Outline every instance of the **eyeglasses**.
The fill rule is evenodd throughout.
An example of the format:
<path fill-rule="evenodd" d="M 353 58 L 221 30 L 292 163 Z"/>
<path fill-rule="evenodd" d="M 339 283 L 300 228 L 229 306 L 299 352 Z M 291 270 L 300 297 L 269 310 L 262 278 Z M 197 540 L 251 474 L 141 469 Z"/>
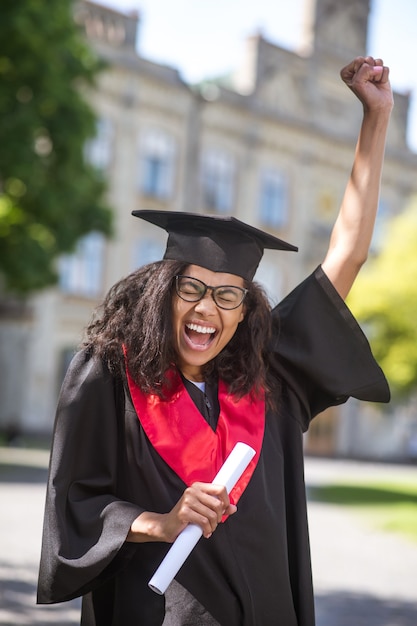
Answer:
<path fill-rule="evenodd" d="M 228 310 L 233 310 L 241 305 L 248 291 L 247 289 L 235 286 L 225 285 L 213 287 L 206 284 L 198 279 L 189 276 L 175 275 L 176 285 L 176 292 L 179 297 L 188 302 L 198 302 L 204 298 L 208 290 L 211 290 L 211 295 L 216 305 L 220 308 Z"/>

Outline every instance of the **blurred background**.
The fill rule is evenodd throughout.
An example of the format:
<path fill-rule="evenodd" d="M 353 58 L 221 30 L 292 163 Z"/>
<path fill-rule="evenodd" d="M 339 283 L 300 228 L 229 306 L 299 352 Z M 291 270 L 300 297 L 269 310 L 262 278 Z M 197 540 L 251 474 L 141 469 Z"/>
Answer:
<path fill-rule="evenodd" d="M 131 210 L 143 208 L 231 214 L 300 246 L 298 255 L 266 253 L 255 279 L 265 285 L 273 305 L 321 262 L 351 167 L 362 112 L 359 103 L 339 79 L 339 70 L 357 55 L 373 54 L 390 66 L 395 102 L 388 138 L 378 219 L 370 257 L 348 301 L 371 342 L 375 354 L 390 382 L 393 398 L 389 406 L 366 405 L 353 401 L 319 415 L 304 439 L 308 462 L 348 462 L 408 469 L 414 479 L 417 460 L 417 346 L 415 324 L 417 305 L 417 74 L 412 62 L 417 51 L 414 28 L 417 21 L 417 4 L 412 0 L 303 0 L 245 3 L 234 0 L 104 0 L 100 3 L 65 0 L 52 4 L 3 0 L 0 29 L 0 460 L 8 499 L 18 492 L 16 485 L 38 480 L 41 495 L 57 398 L 65 371 L 94 309 L 114 282 L 143 264 L 160 258 L 166 241 L 159 229 L 131 218 Z M 348 492 L 345 477 L 331 493 L 322 486 L 323 475 L 333 476 L 335 465 L 326 465 L 316 489 L 308 492 L 312 501 L 362 508 L 370 502 L 386 525 L 413 542 L 417 541 L 416 481 L 403 477 L 393 481 L 374 477 L 369 485 L 351 485 Z M 404 621 L 377 622 L 381 624 L 409 624 Z"/>
<path fill-rule="evenodd" d="M 65 371 L 95 306 L 114 282 L 142 264 L 161 258 L 166 236 L 156 228 L 131 218 L 132 209 L 146 208 L 232 214 L 300 246 L 296 256 L 266 252 L 256 277 L 266 288 L 274 304 L 321 262 L 351 167 L 362 107 L 338 77 L 340 69 L 357 55 L 373 54 L 389 63 L 395 94 L 395 106 L 389 132 L 378 219 L 370 258 L 348 302 L 366 330 L 377 358 L 390 380 L 394 401 L 386 408 L 350 402 L 319 417 L 306 437 L 306 453 L 367 458 L 417 460 L 417 348 L 413 318 L 417 307 L 416 197 L 417 187 L 417 116 L 413 108 L 417 73 L 411 64 L 416 46 L 412 25 L 417 23 L 417 5 L 409 0 L 388 1 L 298 0 L 290 4 L 262 2 L 244 8 L 234 0 L 222 2 L 103 0 L 106 4 L 66 1 L 52 9 L 34 1 L 20 5 L 9 1 L 3 3 L 0 46 L 0 239 L 0 430 L 6 443 L 25 436 L 49 439 L 57 397 Z"/>

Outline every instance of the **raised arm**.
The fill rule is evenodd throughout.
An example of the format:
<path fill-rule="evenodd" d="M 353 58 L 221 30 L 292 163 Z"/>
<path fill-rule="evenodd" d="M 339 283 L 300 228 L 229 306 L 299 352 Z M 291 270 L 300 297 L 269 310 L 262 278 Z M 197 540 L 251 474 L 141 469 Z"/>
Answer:
<path fill-rule="evenodd" d="M 367 258 L 372 236 L 379 200 L 380 185 L 387 129 L 393 104 L 393 98 L 389 80 L 389 69 L 383 65 L 383 60 L 370 57 L 358 57 L 341 70 L 341 78 L 363 104 L 363 119 L 356 147 L 354 162 L 349 180 L 346 187 L 339 213 L 332 232 L 328 251 L 322 265 L 323 269 L 341 296 L 345 298 L 348 294 L 361 267 Z"/>

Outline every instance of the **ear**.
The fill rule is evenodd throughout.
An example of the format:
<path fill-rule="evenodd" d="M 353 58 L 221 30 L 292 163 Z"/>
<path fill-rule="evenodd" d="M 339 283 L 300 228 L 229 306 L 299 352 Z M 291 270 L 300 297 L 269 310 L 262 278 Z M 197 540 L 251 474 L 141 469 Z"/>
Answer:
<path fill-rule="evenodd" d="M 243 305 L 238 322 L 239 324 L 244 320 L 246 313 L 246 309 Z"/>

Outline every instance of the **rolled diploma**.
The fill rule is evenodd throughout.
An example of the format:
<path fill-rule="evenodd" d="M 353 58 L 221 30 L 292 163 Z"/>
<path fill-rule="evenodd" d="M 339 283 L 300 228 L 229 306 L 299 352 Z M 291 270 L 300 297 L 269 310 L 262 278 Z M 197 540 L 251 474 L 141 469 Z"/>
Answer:
<path fill-rule="evenodd" d="M 164 594 L 169 585 L 202 535 L 202 529 L 197 525 L 193 524 L 189 524 L 179 535 L 173 544 L 148 584 L 151 589 L 160 595 Z M 255 454 L 255 450 L 246 444 L 238 441 L 212 482 L 214 484 L 225 485 L 228 494 L 236 483 L 252 459 Z"/>

